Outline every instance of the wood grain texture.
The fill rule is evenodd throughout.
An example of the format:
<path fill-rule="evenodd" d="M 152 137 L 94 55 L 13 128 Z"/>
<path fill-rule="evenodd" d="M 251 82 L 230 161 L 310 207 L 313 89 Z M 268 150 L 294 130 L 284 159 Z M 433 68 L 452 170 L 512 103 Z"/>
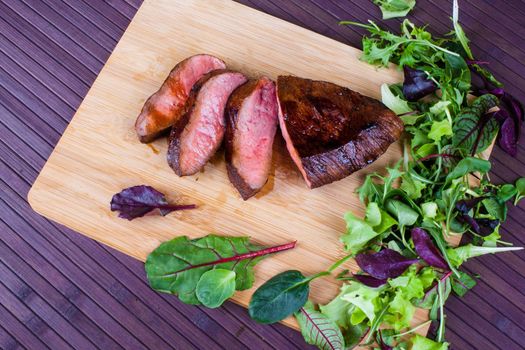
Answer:
<path fill-rule="evenodd" d="M 28 190 L 113 48 L 107 40 L 92 40 L 87 36 L 74 36 L 78 30 L 95 35 L 106 35 L 117 42 L 143 1 L 137 0 L 0 0 L 0 197 L 1 241 L 5 243 L 0 254 L 2 262 L 62 316 L 40 321 L 45 304 L 27 308 L 24 314 L 15 312 L 19 305 L 30 305 L 35 294 L 21 294 L 9 302 L 0 301 L 0 349 L 59 347 L 51 341 L 43 344 L 41 334 L 55 333 L 69 322 L 89 340 L 85 341 L 75 332 L 64 332 L 59 335 L 75 348 L 89 348 L 91 343 L 102 349 L 136 349 L 152 347 L 143 336 L 152 320 L 152 313 L 133 311 L 122 317 L 120 309 L 107 304 L 110 298 L 131 311 L 139 303 L 174 327 L 159 327 L 155 336 L 171 340 L 176 327 L 192 343 L 184 348 L 207 349 L 308 349 L 299 333 L 281 325 L 259 325 L 250 320 L 244 308 L 227 302 L 222 308 L 214 310 L 182 304 L 174 297 L 157 293 L 148 288 L 141 262 L 64 227 L 49 222 L 31 210 L 25 200 Z M 469 272 L 482 275 L 477 287 L 463 298 L 452 297 L 447 304 L 447 340 L 452 343 L 451 349 L 525 349 L 525 329 L 523 325 L 525 278 L 525 255 L 522 251 L 470 260 L 465 266 Z M 523 0 L 460 0 L 460 18 L 477 58 L 489 61 L 491 70 L 506 84 L 506 89 L 521 100 L 525 99 L 525 61 L 517 59 L 523 54 Z M 244 4 L 352 46 L 359 47 L 363 31 L 357 28 L 338 26 L 336 21 L 344 19 L 363 21 L 371 19 L 393 31 L 398 31 L 400 20 L 381 21 L 379 9 L 369 0 L 239 0 Z M 429 24 L 429 29 L 437 35 L 450 31 L 450 1 L 419 1 L 409 18 L 419 24 Z M 525 138 L 521 138 L 519 155 L 514 159 L 496 148 L 491 158 L 493 182 L 512 181 L 525 174 Z M 524 245 L 523 205 L 509 208 L 509 218 L 501 228 L 503 237 L 517 245 Z M 59 96 L 51 108 L 45 96 Z M 77 51 L 87 49 L 88 53 L 77 55 Z M 170 342 L 168 348 L 178 347 L 176 343 Z M 79 20 L 78 13 L 88 21 Z"/>
<path fill-rule="evenodd" d="M 362 182 L 363 175 L 372 171 L 382 171 L 386 165 L 395 163 L 400 157 L 400 144 L 394 144 L 381 159 L 365 169 L 341 181 L 313 190 L 308 189 L 284 147 L 284 141 L 280 138 L 275 145 L 273 173 L 262 193 L 250 200 L 243 201 L 228 180 L 222 153 L 218 153 L 202 172 L 194 176 L 178 178 L 166 164 L 166 139 L 161 139 L 148 146 L 139 143 L 132 126 L 146 98 L 157 89 L 173 66 L 186 57 L 199 53 L 209 53 L 224 59 L 229 67 L 254 76 L 265 75 L 276 78 L 280 73 L 330 81 L 347 86 L 364 94 L 380 99 L 380 84 L 401 81 L 400 73 L 395 69 L 377 69 L 358 60 L 361 51 L 231 1 L 204 2 L 200 0 L 175 2 L 165 1 L 145 1 L 117 46 L 31 189 L 28 199 L 34 209 L 45 216 L 141 260 L 161 242 L 178 235 L 197 237 L 211 232 L 228 235 L 249 235 L 261 244 L 272 245 L 299 239 L 298 248 L 266 260 L 257 267 L 257 286 L 277 273 L 289 269 L 299 269 L 307 274 L 318 272 L 344 255 L 339 237 L 346 227 L 342 215 L 349 210 L 362 214 L 362 207 L 353 192 Z M 118 218 L 109 209 L 110 196 L 124 188 L 137 184 L 149 184 L 167 194 L 172 201 L 198 204 L 198 210 L 174 213 L 164 218 L 150 216 L 129 222 Z M 339 284 L 333 280 L 328 283 L 313 283 L 311 295 L 314 301 L 325 303 L 337 293 Z M 254 289 L 234 295 L 234 300 L 246 306 Z M 356 270 L 355 262 L 349 262 L 347 267 Z M 422 311 L 417 323 L 427 314 Z M 179 26 L 170 25 L 175 20 Z"/>

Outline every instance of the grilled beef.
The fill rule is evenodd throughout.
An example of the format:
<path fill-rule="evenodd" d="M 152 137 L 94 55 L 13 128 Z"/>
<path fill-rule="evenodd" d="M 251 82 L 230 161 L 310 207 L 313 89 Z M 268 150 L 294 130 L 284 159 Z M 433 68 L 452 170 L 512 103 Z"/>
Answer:
<path fill-rule="evenodd" d="M 225 155 L 229 179 L 239 192 L 242 198 L 246 200 L 256 194 L 267 182 L 271 164 L 273 142 L 277 127 L 278 120 L 277 113 L 277 105 L 274 82 L 265 77 L 256 80 L 252 80 L 237 88 L 230 97 L 225 111 L 227 126 L 225 137 Z"/>
<path fill-rule="evenodd" d="M 176 65 L 171 72 L 158 91 L 148 98 L 144 105 L 142 110 L 137 119 L 135 125 L 136 132 L 141 142 L 146 143 L 152 141 L 170 128 L 185 112 L 184 106 L 193 85 L 204 75 L 213 70 L 226 68 L 225 63 L 221 60 L 213 56 L 204 54 L 200 54 L 187 58 Z"/>
<path fill-rule="evenodd" d="M 226 70 L 215 70 L 202 77 L 193 87 L 190 92 L 186 105 L 186 113 L 174 124 L 169 137 L 169 144 L 167 156 L 168 162 L 177 175 L 182 176 L 195 174 L 202 168 L 218 149 L 222 142 L 225 131 L 225 124 L 224 109 L 230 95 L 236 88 L 247 80 L 243 74 Z"/>
<path fill-rule="evenodd" d="M 388 146 L 399 138 L 403 130 L 403 122 L 380 102 L 372 98 L 364 96 L 347 88 L 327 82 L 317 81 L 290 76 L 279 76 L 277 83 L 277 91 L 279 107 L 279 120 L 282 133 L 286 141 L 288 150 L 310 188 L 318 187 L 343 178 L 373 162 L 387 150 Z"/>

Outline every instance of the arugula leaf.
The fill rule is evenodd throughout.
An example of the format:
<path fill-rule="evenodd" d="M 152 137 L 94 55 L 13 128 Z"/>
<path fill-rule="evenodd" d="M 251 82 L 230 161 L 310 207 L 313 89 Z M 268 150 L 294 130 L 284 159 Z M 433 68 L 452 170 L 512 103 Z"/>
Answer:
<path fill-rule="evenodd" d="M 291 315 L 303 307 L 308 299 L 309 289 L 308 279 L 297 270 L 290 270 L 281 273 L 273 277 L 257 289 L 252 296 L 249 305 L 249 313 L 251 318 L 260 323 L 267 324 L 278 322 Z"/>
<path fill-rule="evenodd" d="M 235 282 L 237 291 L 247 289 L 253 285 L 254 277 L 253 267 L 262 259 L 269 254 L 290 249 L 295 246 L 295 242 L 268 248 L 264 248 L 250 243 L 248 237 L 226 237 L 214 235 L 208 235 L 201 238 L 191 240 L 185 236 L 180 236 L 162 244 L 148 255 L 145 265 L 147 276 L 151 287 L 158 291 L 177 295 L 181 301 L 190 304 L 201 304 L 196 294 L 197 285 L 205 272 L 214 269 L 223 269 L 235 271 Z"/>
<path fill-rule="evenodd" d="M 380 6 L 382 14 L 384 20 L 399 17 L 404 17 L 413 9 L 416 4 L 416 0 L 373 0 L 376 5 Z"/>
<path fill-rule="evenodd" d="M 222 303 L 231 297 L 235 293 L 236 281 L 236 275 L 235 271 L 224 269 L 213 269 L 204 273 L 199 280 L 196 286 L 196 295 L 199 301 L 205 306 L 211 308 L 216 308 L 222 305 Z"/>
<path fill-rule="evenodd" d="M 295 317 L 300 327 L 303 337 L 308 344 L 316 345 L 320 350 L 345 350 L 345 344 L 343 336 L 339 327 L 328 317 L 315 309 L 314 305 L 309 301 L 295 313 Z"/>

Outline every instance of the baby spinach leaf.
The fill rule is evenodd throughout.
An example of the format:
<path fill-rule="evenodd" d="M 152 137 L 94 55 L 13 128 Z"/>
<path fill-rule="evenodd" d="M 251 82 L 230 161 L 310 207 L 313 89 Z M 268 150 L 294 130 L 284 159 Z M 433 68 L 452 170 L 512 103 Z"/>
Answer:
<path fill-rule="evenodd" d="M 110 203 L 111 211 L 120 211 L 118 217 L 130 220 L 141 217 L 158 208 L 163 217 L 173 211 L 180 210 L 193 209 L 197 207 L 193 204 L 189 205 L 173 205 L 168 203 L 164 194 L 150 186 L 142 185 L 127 188 L 116 194 L 112 198 Z"/>
<path fill-rule="evenodd" d="M 344 339 L 340 329 L 336 324 L 325 315 L 315 309 L 314 305 L 309 301 L 295 313 L 295 317 L 300 327 L 302 335 L 307 343 L 317 346 L 320 350 L 344 350 L 345 346 Z"/>
<path fill-rule="evenodd" d="M 249 304 L 249 313 L 251 318 L 260 323 L 266 324 L 278 322 L 298 311 L 307 302 L 309 291 L 309 280 L 297 270 L 289 270 L 276 275 L 266 282 L 255 291 Z"/>
<path fill-rule="evenodd" d="M 211 308 L 216 308 L 222 305 L 223 302 L 230 298 L 234 294 L 236 286 L 235 278 L 236 274 L 234 271 L 225 269 L 214 269 L 206 272 L 202 275 L 196 286 L 196 295 L 199 301 L 205 306 Z"/>
<path fill-rule="evenodd" d="M 356 261 L 361 269 L 373 277 L 380 279 L 394 278 L 400 275 L 411 265 L 419 261 L 416 259 L 409 259 L 397 252 L 387 248 L 385 248 L 378 252 L 371 254 L 358 254 L 356 257 Z"/>
<path fill-rule="evenodd" d="M 253 267 L 262 259 L 269 254 L 291 249 L 295 246 L 295 242 L 273 247 L 266 248 L 250 243 L 248 237 L 229 237 L 213 235 L 208 235 L 201 238 L 191 240 L 185 236 L 180 236 L 162 244 L 148 255 L 145 265 L 147 276 L 151 287 L 158 291 L 177 295 L 181 301 L 190 304 L 200 304 L 196 292 L 197 285 L 203 274 L 210 270 L 217 268 L 235 271 L 236 290 L 248 289 L 253 285 L 254 277 Z"/>
<path fill-rule="evenodd" d="M 490 170 L 491 166 L 490 162 L 485 160 L 473 157 L 467 157 L 462 159 L 452 171 L 447 175 L 446 180 L 448 182 L 457 178 L 464 176 L 469 173 L 475 172 L 486 173 Z"/>
<path fill-rule="evenodd" d="M 499 124 L 492 114 L 488 113 L 488 110 L 498 105 L 498 101 L 497 97 L 491 94 L 486 94 L 477 98 L 470 107 L 465 107 L 454 124 L 453 131 L 453 147 L 466 149 L 471 154 L 480 153 L 490 146 L 497 134 L 499 129 Z"/>
<path fill-rule="evenodd" d="M 522 177 L 516 181 L 515 185 L 517 192 L 517 193 L 514 204 L 517 205 L 517 204 L 521 199 L 525 197 L 525 177 Z"/>

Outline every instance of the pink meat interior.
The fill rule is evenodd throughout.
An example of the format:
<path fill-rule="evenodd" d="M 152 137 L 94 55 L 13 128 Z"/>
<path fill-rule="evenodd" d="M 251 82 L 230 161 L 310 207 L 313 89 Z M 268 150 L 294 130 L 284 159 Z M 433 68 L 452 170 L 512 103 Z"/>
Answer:
<path fill-rule="evenodd" d="M 268 79 L 263 78 L 251 95 L 244 100 L 239 111 L 236 127 L 233 146 L 235 150 L 234 156 L 232 162 L 239 174 L 250 187 L 257 189 L 262 187 L 266 183 L 271 164 L 273 141 L 277 126 L 277 103 L 274 83 Z"/>
<path fill-rule="evenodd" d="M 230 95 L 234 89 L 246 81 L 246 78 L 241 73 L 229 72 L 214 76 L 207 81 L 201 88 L 195 102 L 195 107 L 189 121 L 181 135 L 180 142 L 181 142 L 180 167 L 183 175 L 189 175 L 198 172 L 217 150 L 222 142 L 225 130 L 224 108 Z"/>

